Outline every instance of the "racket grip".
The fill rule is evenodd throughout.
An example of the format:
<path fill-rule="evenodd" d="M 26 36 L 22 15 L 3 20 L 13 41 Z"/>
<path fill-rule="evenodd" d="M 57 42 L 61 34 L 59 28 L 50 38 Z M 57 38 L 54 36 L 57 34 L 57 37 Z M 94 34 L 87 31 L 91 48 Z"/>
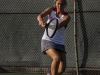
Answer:
<path fill-rule="evenodd" d="M 49 27 L 48 26 L 47 22 L 45 25 L 45 28 Z"/>

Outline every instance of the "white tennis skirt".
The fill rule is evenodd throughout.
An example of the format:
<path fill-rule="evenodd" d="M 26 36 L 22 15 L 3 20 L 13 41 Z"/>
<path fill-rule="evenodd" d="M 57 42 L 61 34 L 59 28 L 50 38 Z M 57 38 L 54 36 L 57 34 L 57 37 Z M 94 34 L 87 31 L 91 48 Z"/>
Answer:
<path fill-rule="evenodd" d="M 41 49 L 42 53 L 46 54 L 45 51 L 52 48 L 58 51 L 58 50 L 63 52 L 66 53 L 65 48 L 65 46 L 60 44 L 57 44 L 51 41 L 45 40 L 41 40 Z"/>

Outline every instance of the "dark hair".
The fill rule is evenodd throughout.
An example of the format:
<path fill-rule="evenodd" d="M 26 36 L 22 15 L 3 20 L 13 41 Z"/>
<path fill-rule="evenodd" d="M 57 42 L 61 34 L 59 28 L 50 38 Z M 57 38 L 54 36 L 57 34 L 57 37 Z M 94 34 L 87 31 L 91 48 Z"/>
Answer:
<path fill-rule="evenodd" d="M 55 4 L 57 3 L 55 2 L 59 0 L 54 0 L 54 5 L 53 6 L 55 9 L 56 5 Z M 66 0 L 62 0 L 66 3 L 64 4 L 67 4 Z"/>

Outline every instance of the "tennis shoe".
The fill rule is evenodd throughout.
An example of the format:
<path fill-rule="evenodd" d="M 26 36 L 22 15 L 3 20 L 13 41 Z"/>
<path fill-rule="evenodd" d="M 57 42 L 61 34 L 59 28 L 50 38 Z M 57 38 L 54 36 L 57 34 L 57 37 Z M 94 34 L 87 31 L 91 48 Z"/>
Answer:
<path fill-rule="evenodd" d="M 47 75 L 52 75 L 49 73 L 47 73 Z"/>

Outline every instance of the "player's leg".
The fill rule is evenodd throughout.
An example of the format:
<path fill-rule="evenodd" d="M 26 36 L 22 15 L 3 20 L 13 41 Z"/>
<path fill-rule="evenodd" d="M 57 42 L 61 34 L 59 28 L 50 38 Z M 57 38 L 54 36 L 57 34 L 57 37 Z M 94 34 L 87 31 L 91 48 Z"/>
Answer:
<path fill-rule="evenodd" d="M 59 53 L 54 49 L 48 49 L 50 50 L 46 50 L 46 54 L 51 57 L 53 61 L 52 60 L 51 67 L 51 75 L 58 75 L 58 70 L 59 64 L 61 59 Z"/>
<path fill-rule="evenodd" d="M 64 71 L 65 73 L 66 67 L 66 53 L 60 51 L 59 53 L 61 58 L 58 70 L 58 75 L 61 75 Z"/>

